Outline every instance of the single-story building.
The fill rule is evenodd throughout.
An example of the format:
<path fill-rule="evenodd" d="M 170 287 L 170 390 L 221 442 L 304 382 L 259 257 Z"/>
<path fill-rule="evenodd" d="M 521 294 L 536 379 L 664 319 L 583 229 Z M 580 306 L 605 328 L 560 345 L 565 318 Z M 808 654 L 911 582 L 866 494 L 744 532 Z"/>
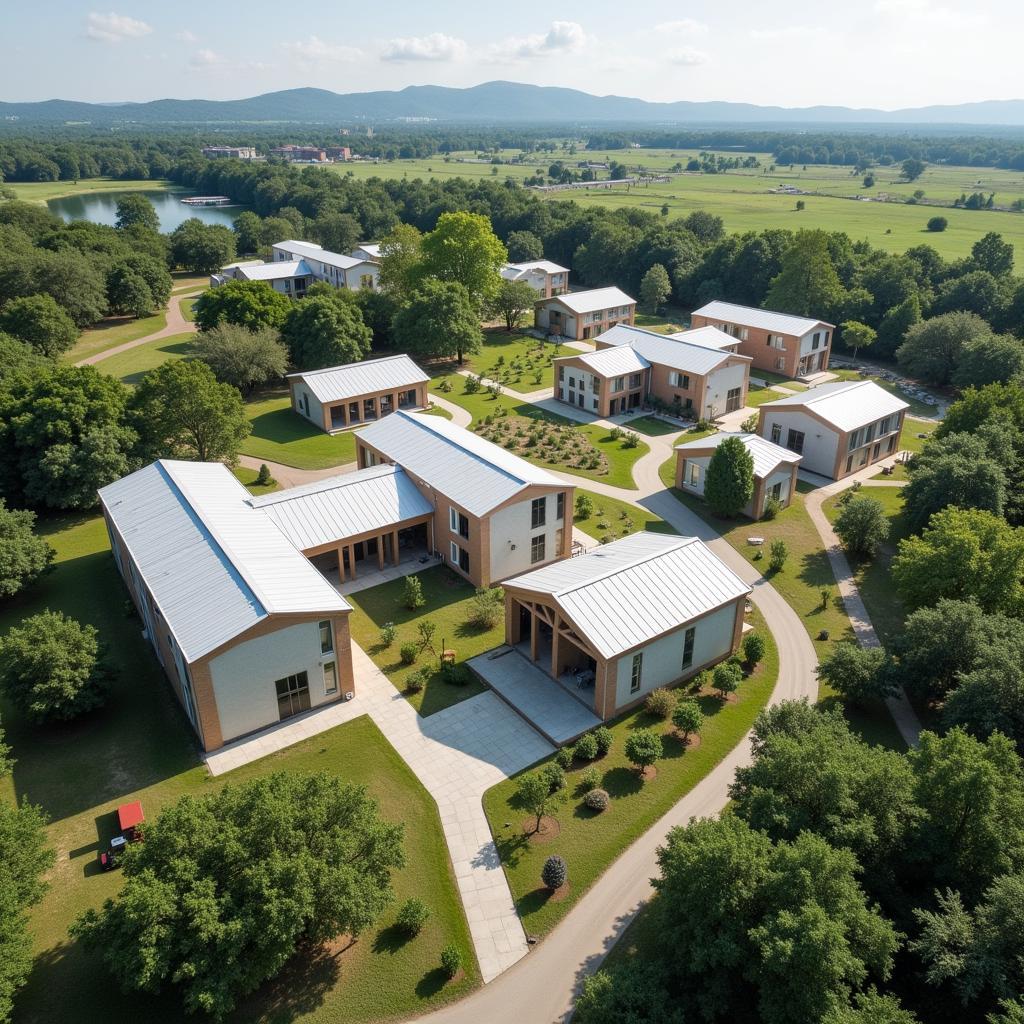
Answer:
<path fill-rule="evenodd" d="M 824 371 L 828 369 L 831 340 L 835 325 L 819 320 L 715 300 L 693 312 L 691 322 L 692 327 L 714 326 L 739 340 L 739 353 L 752 357 L 753 367 L 794 378 Z"/>
<path fill-rule="evenodd" d="M 316 370 L 296 372 L 287 376 L 293 409 L 327 433 L 374 421 L 399 409 L 426 408 L 429 377 L 408 355 L 400 354 Z"/>
<path fill-rule="evenodd" d="M 654 399 L 676 408 L 679 415 L 711 418 L 744 407 L 748 388 L 750 358 L 733 352 L 731 339 L 714 329 L 664 335 L 620 323 L 596 338 L 594 352 L 582 352 L 553 360 L 554 397 L 603 418 L 630 411 Z"/>
<path fill-rule="evenodd" d="M 272 244 L 272 263 L 301 261 L 306 264 L 315 281 L 324 281 L 338 288 L 356 290 L 365 288 L 376 289 L 379 275 L 379 263 L 369 259 L 331 252 L 315 243 L 296 240 L 287 240 Z"/>
<path fill-rule="evenodd" d="M 100 489 L 99 496 L 115 562 L 141 618 L 144 632 L 204 750 L 214 750 L 227 742 L 323 704 L 351 698 L 355 690 L 348 616 L 352 607 L 264 513 L 253 507 L 250 494 L 224 464 L 160 460 Z"/>
<path fill-rule="evenodd" d="M 745 601 L 752 590 L 698 538 L 639 532 L 575 557 L 504 581 L 506 643 L 520 649 L 549 673 L 555 685 L 562 685 L 590 706 L 597 716 L 606 720 L 641 702 L 652 689 L 676 684 L 730 656 L 738 648 L 743 630 Z M 592 681 L 593 688 L 580 689 L 579 680 Z"/>
<path fill-rule="evenodd" d="M 583 291 L 571 292 L 538 300 L 535 305 L 535 326 L 550 335 L 560 336 L 572 340 L 582 340 L 594 338 L 618 323 L 633 324 L 635 315 L 636 301 L 615 286 Z"/>
<path fill-rule="evenodd" d="M 837 480 L 895 454 L 899 449 L 900 438 L 908 403 L 871 381 L 839 381 L 826 384 L 764 404 L 759 409 L 758 435 L 803 456 L 802 469 Z"/>
<path fill-rule="evenodd" d="M 543 259 L 518 263 L 508 263 L 503 265 L 500 272 L 502 278 L 509 281 L 525 281 L 543 298 L 561 294 L 568 290 L 569 269 L 561 266 L 551 261 Z"/>
<path fill-rule="evenodd" d="M 675 446 L 676 455 L 675 486 L 698 497 L 703 497 L 707 467 L 719 444 L 727 438 L 738 438 L 753 458 L 754 488 L 751 500 L 743 510 L 745 515 L 753 519 L 760 518 L 769 499 L 774 499 L 784 508 L 789 505 L 796 488 L 797 473 L 802 456 L 755 434 L 720 432 L 705 438 L 680 444 Z"/>
<path fill-rule="evenodd" d="M 388 463 L 401 467 L 434 508 L 432 543 L 445 562 L 476 585 L 486 587 L 530 568 L 568 557 L 571 551 L 574 489 L 546 471 L 463 428 L 437 416 L 399 411 L 356 432 L 357 462 L 361 469 Z"/>
<path fill-rule="evenodd" d="M 267 263 L 256 261 L 243 261 L 227 265 L 210 277 L 210 287 L 217 287 L 231 280 L 254 281 L 263 281 L 275 290 L 291 298 L 303 298 L 308 287 L 314 280 L 313 272 L 307 263 L 302 260 Z"/>

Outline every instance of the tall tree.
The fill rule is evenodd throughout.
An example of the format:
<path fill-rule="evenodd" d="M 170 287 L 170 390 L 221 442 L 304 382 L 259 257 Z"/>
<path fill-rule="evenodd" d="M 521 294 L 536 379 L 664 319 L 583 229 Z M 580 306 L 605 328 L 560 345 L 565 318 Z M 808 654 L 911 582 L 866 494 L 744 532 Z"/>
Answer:
<path fill-rule="evenodd" d="M 527 314 L 533 310 L 538 295 L 527 281 L 514 281 L 502 280 L 487 307 L 487 316 L 494 318 L 499 318 L 504 322 L 506 330 L 510 332 L 522 326 Z"/>
<path fill-rule="evenodd" d="M 496 291 L 500 282 L 500 268 L 508 259 L 507 249 L 494 233 L 489 219 L 481 214 L 460 211 L 441 214 L 434 230 L 422 238 L 418 271 L 419 278 L 432 277 L 442 281 L 461 283 L 476 306 L 481 307 Z"/>
<path fill-rule="evenodd" d="M 897 359 L 904 372 L 927 383 L 940 386 L 950 383 L 965 346 L 971 343 L 990 340 L 992 334 L 990 326 L 978 315 L 968 312 L 950 312 L 929 319 L 913 326 L 907 331 L 905 339 L 896 352 Z"/>
<path fill-rule="evenodd" d="M 464 286 L 457 282 L 426 279 L 412 294 L 395 318 L 394 333 L 396 342 L 403 351 L 429 359 L 449 359 L 453 357 L 461 364 L 466 354 L 479 351 L 483 340 L 477 308 Z"/>
<path fill-rule="evenodd" d="M 977 269 L 988 272 L 997 277 L 1010 274 L 1013 270 L 1014 260 L 1014 249 L 1012 244 L 1005 242 L 1000 234 L 993 231 L 985 234 L 972 245 L 970 261 Z"/>
<path fill-rule="evenodd" d="M 14 299 L 0 308 L 0 330 L 29 345 L 37 352 L 50 358 L 55 358 L 73 347 L 78 337 L 78 329 L 71 318 L 49 294 L 37 294 Z"/>
<path fill-rule="evenodd" d="M 738 437 L 728 437 L 718 445 L 709 461 L 705 477 L 704 495 L 713 512 L 720 517 L 731 517 L 737 515 L 752 499 L 754 487 L 754 471 L 752 454 Z"/>
<path fill-rule="evenodd" d="M 665 267 L 660 264 L 653 264 L 642 277 L 640 288 L 640 300 L 645 310 L 653 314 L 657 313 L 667 300 L 671 293 L 671 283 Z"/>
<path fill-rule="evenodd" d="M 842 340 L 845 345 L 853 350 L 853 358 L 856 362 L 858 351 L 863 348 L 870 348 L 877 339 L 877 332 L 869 326 L 856 320 L 847 320 L 841 326 Z"/>
<path fill-rule="evenodd" d="M 399 224 L 380 241 L 380 263 L 379 282 L 381 289 L 401 299 L 405 298 L 415 287 L 415 279 L 420 260 L 423 235 L 411 224 Z"/>
<path fill-rule="evenodd" d="M 1009 335 L 996 335 L 967 342 L 960 351 L 951 381 L 958 389 L 980 388 L 993 383 L 1007 383 L 1013 380 L 1024 379 L 1024 342 Z"/>
<path fill-rule="evenodd" d="M 872 557 L 880 544 L 889 537 L 889 521 L 882 505 L 878 500 L 864 495 L 852 495 L 843 503 L 835 522 L 835 531 L 846 550 L 855 555 L 867 558 Z"/>
<path fill-rule="evenodd" d="M 209 330 L 221 323 L 235 324 L 254 331 L 264 327 L 280 329 L 293 305 L 292 301 L 262 281 L 231 280 L 217 287 L 206 290 L 196 299 L 193 309 L 195 322 L 201 331 Z"/>
<path fill-rule="evenodd" d="M 244 211 L 233 222 L 233 227 L 236 237 L 236 252 L 240 255 L 247 255 L 256 253 L 261 246 L 262 220 L 257 214 L 251 211 Z"/>
<path fill-rule="evenodd" d="M 117 201 L 116 212 L 116 228 L 123 230 L 135 227 L 141 227 L 154 231 L 159 231 L 160 225 L 159 218 L 151 201 L 143 193 L 129 193 Z"/>
<path fill-rule="evenodd" d="M 281 337 L 288 348 L 292 364 L 300 369 L 316 369 L 358 361 L 369 353 L 372 342 L 372 332 L 363 321 L 359 305 L 351 294 L 332 290 L 333 294 L 319 293 L 310 295 L 293 305 L 286 317 L 281 329 Z"/>
<path fill-rule="evenodd" d="M 843 300 L 844 288 L 832 260 L 827 233 L 820 231 L 799 231 L 783 257 L 781 270 L 772 282 L 764 302 L 765 308 L 806 316 L 827 317 L 839 308 Z"/>
<path fill-rule="evenodd" d="M 198 334 L 194 343 L 195 355 L 209 366 L 218 380 L 231 385 L 247 395 L 255 387 L 284 377 L 288 364 L 288 353 L 275 330 L 267 327 L 252 331 L 238 325 L 225 322 L 209 330 Z"/>
<path fill-rule="evenodd" d="M 510 261 L 516 263 L 533 261 L 542 259 L 544 255 L 543 244 L 540 238 L 533 232 L 526 230 L 517 230 L 510 233 L 507 238 L 508 257 Z"/>
<path fill-rule="evenodd" d="M 7 599 L 14 596 L 35 582 L 52 568 L 55 552 L 45 540 L 34 533 L 35 516 L 31 511 L 8 508 L 4 499 L 0 497 L 0 598 Z"/>
<path fill-rule="evenodd" d="M 225 226 L 205 224 L 197 218 L 189 218 L 170 233 L 170 253 L 173 264 L 198 273 L 212 273 L 229 263 L 235 256 L 235 233 Z"/>
<path fill-rule="evenodd" d="M 362 231 L 359 221 L 350 213 L 329 211 L 318 215 L 312 222 L 312 229 L 315 240 L 326 249 L 333 252 L 344 254 L 350 253 L 359 243 Z"/>

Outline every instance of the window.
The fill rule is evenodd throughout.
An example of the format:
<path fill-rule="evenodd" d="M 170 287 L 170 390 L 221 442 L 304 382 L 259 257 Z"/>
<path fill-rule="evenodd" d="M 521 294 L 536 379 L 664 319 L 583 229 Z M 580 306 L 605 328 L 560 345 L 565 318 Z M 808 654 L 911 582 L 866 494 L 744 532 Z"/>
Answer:
<path fill-rule="evenodd" d="M 698 486 L 701 478 L 701 468 L 699 464 L 692 461 L 688 463 L 689 474 L 689 482 L 691 486 Z"/>
<path fill-rule="evenodd" d="M 546 497 L 533 499 L 531 503 L 531 528 L 535 529 L 546 525 Z"/>
<path fill-rule="evenodd" d="M 782 428 L 780 424 L 776 423 L 771 425 L 771 439 L 772 443 L 779 444 L 781 441 L 781 436 Z"/>
<path fill-rule="evenodd" d="M 820 340 L 820 332 L 815 332 L 812 337 L 812 350 L 816 350 L 819 348 Z"/>
<path fill-rule="evenodd" d="M 334 644 L 332 623 L 328 620 L 318 622 L 320 649 L 321 656 L 334 652 Z"/>
<path fill-rule="evenodd" d="M 455 533 L 468 540 L 469 534 L 469 521 L 467 516 L 457 511 L 453 506 L 449 508 L 450 529 L 452 533 Z"/>
<path fill-rule="evenodd" d="M 564 381 L 565 375 L 565 367 L 560 365 L 558 369 L 558 377 L 559 381 Z"/>
<path fill-rule="evenodd" d="M 695 627 L 689 627 L 684 634 L 684 639 L 682 661 L 682 668 L 687 670 L 692 664 L 693 660 L 695 636 Z"/>
<path fill-rule="evenodd" d="M 630 693 L 635 693 L 639 691 L 641 686 L 643 655 L 641 652 L 634 655 L 632 659 L 630 686 Z"/>
<path fill-rule="evenodd" d="M 576 380 L 574 376 L 570 376 L 568 380 L 568 384 L 570 388 L 576 388 Z"/>
<path fill-rule="evenodd" d="M 556 520 L 564 520 L 565 492 L 558 492 L 556 499 Z"/>
<path fill-rule="evenodd" d="M 594 395 L 600 395 L 600 381 L 596 376 L 591 379 L 591 389 Z"/>
<path fill-rule="evenodd" d="M 742 402 L 742 388 L 731 388 L 727 393 L 726 412 L 732 412 L 741 408 Z"/>
<path fill-rule="evenodd" d="M 536 563 L 545 560 L 545 544 L 546 538 L 544 534 L 540 534 L 531 538 L 531 563 Z"/>
<path fill-rule="evenodd" d="M 454 542 L 450 542 L 450 558 L 452 565 L 456 566 L 464 573 L 469 574 L 470 568 L 469 554 L 466 550 Z"/>
<path fill-rule="evenodd" d="M 744 327 L 740 329 L 740 335 L 741 340 L 748 340 L 748 329 Z"/>
<path fill-rule="evenodd" d="M 804 432 L 789 428 L 786 447 L 790 450 L 798 454 L 802 453 L 804 444 L 805 436 Z"/>
<path fill-rule="evenodd" d="M 782 482 L 780 481 L 773 485 L 770 491 L 770 497 L 777 501 L 781 501 L 782 495 Z"/>
<path fill-rule="evenodd" d="M 367 288 L 372 289 L 374 285 L 374 282 L 372 274 L 362 274 L 359 279 L 359 284 L 360 288 L 365 289 Z"/>
<path fill-rule="evenodd" d="M 279 711 L 279 718 L 283 720 L 310 709 L 310 704 L 307 673 L 303 671 L 275 681 L 275 687 Z"/>
<path fill-rule="evenodd" d="M 555 541 L 555 548 L 556 556 L 561 555 L 563 546 L 564 530 L 561 526 L 556 530 Z"/>
<path fill-rule="evenodd" d="M 670 374 L 670 386 L 677 387 L 687 390 L 690 388 L 690 376 L 673 370 Z"/>
<path fill-rule="evenodd" d="M 776 370 L 785 370 L 785 357 L 779 357 L 776 361 Z"/>
<path fill-rule="evenodd" d="M 597 398 L 592 398 L 592 409 L 597 410 L 599 406 L 599 403 Z"/>
<path fill-rule="evenodd" d="M 887 447 L 887 453 L 891 454 L 894 451 L 896 443 L 896 435 L 894 434 L 889 437 Z"/>
<path fill-rule="evenodd" d="M 613 379 L 612 391 L 615 392 L 620 391 L 624 389 L 624 377 L 617 377 Z"/>
<path fill-rule="evenodd" d="M 336 693 L 338 689 L 336 663 L 332 661 L 323 664 L 323 671 L 324 691 L 325 695 L 330 695 Z"/>
<path fill-rule="evenodd" d="M 631 375 L 630 374 L 629 383 L 630 388 L 637 388 L 641 386 L 642 375 L 640 373 L 636 373 Z"/>

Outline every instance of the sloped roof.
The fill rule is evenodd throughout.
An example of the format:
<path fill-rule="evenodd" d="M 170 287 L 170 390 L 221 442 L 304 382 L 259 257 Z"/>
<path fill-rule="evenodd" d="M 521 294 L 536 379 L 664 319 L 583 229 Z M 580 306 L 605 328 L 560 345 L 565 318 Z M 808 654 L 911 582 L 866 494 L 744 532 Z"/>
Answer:
<path fill-rule="evenodd" d="M 293 261 L 282 261 L 244 265 L 237 267 L 238 273 L 247 280 L 277 280 L 312 275 L 312 270 L 304 260 L 297 260 Z"/>
<path fill-rule="evenodd" d="M 548 260 L 525 261 L 518 263 L 505 263 L 500 272 L 502 277 L 508 280 L 515 280 L 534 271 L 538 271 L 547 274 L 569 273 L 569 269 Z"/>
<path fill-rule="evenodd" d="M 504 582 L 507 587 L 546 594 L 561 608 L 591 646 L 606 658 L 615 657 L 751 591 L 749 587 L 699 539 L 641 532 L 598 547 L 587 554 L 552 564 Z"/>
<path fill-rule="evenodd" d="M 738 346 L 740 340 L 727 334 L 719 328 L 711 325 L 707 325 L 665 335 L 673 339 L 684 340 L 690 343 L 712 348 L 723 349 Z"/>
<path fill-rule="evenodd" d="M 542 469 L 467 430 L 437 416 L 411 413 L 399 410 L 358 431 L 357 435 L 414 476 L 446 495 L 474 515 L 482 515 L 513 497 L 526 487 L 535 484 L 559 486 L 561 481 Z"/>
<path fill-rule="evenodd" d="M 817 386 L 806 391 L 784 397 L 760 406 L 767 411 L 806 408 L 811 410 L 828 423 L 845 432 L 871 423 L 883 417 L 909 408 L 909 404 L 872 381 L 838 381 Z"/>
<path fill-rule="evenodd" d="M 604 377 L 612 377 L 640 371 L 649 367 L 650 363 L 632 347 L 627 344 L 589 352 L 580 352 L 568 357 L 559 357 L 563 359 L 573 359 L 581 363 L 594 372 Z"/>
<path fill-rule="evenodd" d="M 712 451 L 727 438 L 738 438 L 752 455 L 755 478 L 765 478 L 781 463 L 800 463 L 802 456 L 755 434 L 748 433 L 720 432 L 708 437 L 676 445 L 674 450 L 694 453 Z"/>
<path fill-rule="evenodd" d="M 823 326 L 830 328 L 835 326 L 824 321 L 725 302 L 717 299 L 696 310 L 693 314 L 776 333 L 801 336 L 817 327 Z"/>
<path fill-rule="evenodd" d="M 383 465 L 336 476 L 328 479 L 249 499 L 250 505 L 267 516 L 297 549 L 306 550 L 371 531 L 384 529 L 433 512 L 433 507 L 399 466 Z"/>
<path fill-rule="evenodd" d="M 609 308 L 635 304 L 635 300 L 615 286 L 574 292 L 568 292 L 542 301 L 549 302 L 559 302 L 577 314 L 581 314 L 603 310 Z"/>
<path fill-rule="evenodd" d="M 367 256 L 375 260 L 379 260 L 381 253 L 381 247 L 380 243 L 363 243 L 356 247 L 356 251 L 366 252 Z M 353 252 L 353 257 L 359 259 L 355 257 Z"/>
<path fill-rule="evenodd" d="M 288 377 L 302 379 L 320 402 L 332 402 L 383 390 L 407 388 L 430 380 L 429 376 L 406 354 L 395 355 L 316 370 L 293 373 Z"/>
<path fill-rule="evenodd" d="M 683 372 L 703 375 L 722 365 L 729 359 L 739 359 L 749 362 L 751 357 L 738 356 L 721 348 L 709 346 L 688 339 L 681 335 L 670 337 L 624 324 L 618 324 L 599 335 L 596 341 L 617 346 L 628 346 L 644 357 L 649 363 L 655 363 Z"/>
<path fill-rule="evenodd" d="M 344 611 L 351 607 L 266 516 L 249 506 L 249 493 L 223 464 L 160 460 L 101 489 L 98 495 L 186 660 L 192 663 L 272 614 Z"/>
<path fill-rule="evenodd" d="M 366 260 L 329 251 L 314 243 L 295 240 L 285 240 L 273 244 L 275 248 L 279 248 L 303 259 L 312 260 L 347 270 L 367 262 Z"/>

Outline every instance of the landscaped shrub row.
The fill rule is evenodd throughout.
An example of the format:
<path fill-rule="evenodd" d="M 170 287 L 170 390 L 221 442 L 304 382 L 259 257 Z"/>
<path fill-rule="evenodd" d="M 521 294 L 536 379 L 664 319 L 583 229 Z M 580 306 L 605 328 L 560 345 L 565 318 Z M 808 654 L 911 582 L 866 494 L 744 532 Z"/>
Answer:
<path fill-rule="evenodd" d="M 516 454 L 525 455 L 558 465 L 592 472 L 599 476 L 607 474 L 609 468 L 606 456 L 598 450 L 586 435 L 569 424 L 559 424 L 512 415 L 493 417 L 486 417 L 476 425 L 475 429 L 481 436 Z"/>

